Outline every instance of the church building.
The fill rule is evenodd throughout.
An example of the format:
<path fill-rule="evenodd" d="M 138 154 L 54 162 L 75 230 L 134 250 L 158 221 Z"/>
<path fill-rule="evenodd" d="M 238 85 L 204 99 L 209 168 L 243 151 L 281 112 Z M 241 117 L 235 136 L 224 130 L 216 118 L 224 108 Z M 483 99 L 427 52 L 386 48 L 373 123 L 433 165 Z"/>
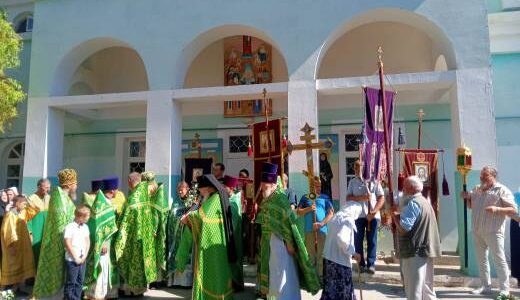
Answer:
<path fill-rule="evenodd" d="M 393 115 L 394 147 L 417 148 L 419 119 L 422 125 L 421 148 L 444 150 L 439 159 L 438 183 L 443 181 L 443 169 L 450 188 L 450 195 L 439 196 L 439 222 L 443 251 L 456 252 L 462 242 L 462 201 L 459 197 L 462 185 L 456 166 L 456 149 L 464 144 L 472 150 L 473 164 L 468 178 L 470 187 L 479 182 L 479 170 L 485 165 L 498 166 L 499 180 L 516 192 L 519 186 L 520 141 L 517 137 L 520 124 L 520 89 L 517 72 L 520 67 L 520 2 L 513 0 L 489 0 L 295 1 L 228 1 L 116 0 L 94 1 L 68 0 L 0 0 L 0 4 L 23 41 L 20 68 L 8 73 L 22 83 L 29 97 L 19 108 L 19 115 L 0 138 L 0 188 L 16 186 L 28 194 L 34 190 L 38 179 L 45 177 L 55 179 L 57 171 L 65 166 L 78 170 L 80 191 L 89 189 L 91 180 L 110 174 L 124 178 L 132 171 L 152 170 L 174 196 L 176 184 L 183 174 L 183 159 L 197 154 L 192 145 L 196 135 L 201 147 L 201 155 L 225 164 L 227 174 L 237 176 L 241 169 L 253 170 L 253 160 L 248 155 L 252 123 L 264 121 L 266 112 L 270 119 L 281 119 L 287 140 L 295 144 L 301 143 L 302 129 L 307 122 L 321 141 L 332 140 L 333 147 L 324 152 L 333 172 L 332 197 L 338 207 L 346 199 L 347 183 L 354 175 L 353 164 L 359 157 L 359 143 L 364 115 L 363 87 L 379 87 L 378 66 L 378 47 L 382 46 L 386 88 L 395 92 Z M 306 151 L 295 151 L 288 158 L 290 184 L 300 196 L 308 192 L 307 179 L 301 172 L 307 168 Z M 388 252 L 392 247 L 391 233 L 384 230 L 379 249 Z M 393 155 L 394 174 L 396 178 L 402 163 L 398 152 Z M 475 255 L 470 248 L 470 274 L 477 275 Z M 314 150 L 314 166 L 318 174 L 319 151 Z M 407 144 L 398 145 L 399 131 Z M 421 108 L 425 116 L 417 116 Z"/>

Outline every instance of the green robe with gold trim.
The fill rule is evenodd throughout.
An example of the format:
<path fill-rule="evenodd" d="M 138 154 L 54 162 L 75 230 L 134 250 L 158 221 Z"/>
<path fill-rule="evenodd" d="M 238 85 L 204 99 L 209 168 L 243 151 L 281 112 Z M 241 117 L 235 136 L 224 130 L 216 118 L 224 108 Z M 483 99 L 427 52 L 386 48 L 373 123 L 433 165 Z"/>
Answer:
<path fill-rule="evenodd" d="M 269 198 L 263 199 L 260 205 L 260 209 L 255 221 L 261 225 L 262 231 L 260 242 L 260 261 L 259 272 L 260 292 L 265 295 L 269 292 L 269 271 L 270 243 L 271 235 L 274 234 L 280 238 L 287 245 L 291 245 L 296 253 L 294 258 L 298 271 L 300 287 L 315 295 L 321 288 L 318 276 L 313 266 L 303 240 L 298 230 L 296 223 L 297 218 L 291 208 L 286 195 L 281 189 L 277 189 Z"/>
<path fill-rule="evenodd" d="M 164 185 L 161 183 L 159 183 L 157 191 L 150 198 L 155 215 L 155 224 L 156 228 L 155 237 L 155 243 L 156 259 L 157 267 L 158 271 L 163 277 L 166 276 L 166 259 L 167 255 L 166 246 L 166 242 L 167 230 L 166 226 L 168 218 L 168 211 L 169 207 L 168 200 L 165 196 L 164 189 Z"/>
<path fill-rule="evenodd" d="M 156 255 L 154 235 L 155 231 L 154 225 L 155 221 L 154 213 L 148 198 L 148 182 L 141 182 L 137 186 L 129 195 L 126 205 L 120 218 L 119 229 L 114 241 L 115 255 L 120 274 L 124 281 L 125 286 L 130 292 L 141 293 L 145 291 L 148 284 L 157 281 Z"/>
<path fill-rule="evenodd" d="M 184 230 L 180 245 L 176 257 L 177 269 L 182 272 L 191 257 L 189 251 L 193 242 L 194 248 L 194 274 L 192 295 L 192 299 L 197 300 L 224 299 L 232 299 L 233 295 L 231 269 L 228 260 L 224 227 L 223 222 L 223 215 L 219 195 L 216 191 L 206 199 L 198 210 L 188 214 L 189 225 L 191 228 Z"/>
<path fill-rule="evenodd" d="M 232 264 L 232 276 L 235 287 L 239 289 L 243 289 L 244 282 L 243 267 L 243 252 L 242 229 L 241 193 L 239 192 L 233 194 L 229 199 L 230 204 L 232 213 L 232 222 L 234 234 L 235 245 L 237 257 L 237 261 Z"/>
<path fill-rule="evenodd" d="M 112 206 L 107 200 L 102 192 L 99 190 L 91 207 L 91 215 L 88 224 L 90 235 L 91 246 L 87 261 L 85 277 L 84 282 L 84 286 L 88 288 L 90 285 L 95 284 L 102 271 L 102 268 L 100 263 L 102 247 L 106 242 L 111 243 L 113 236 L 117 233 L 116 218 L 115 211 Z M 119 285 L 119 275 L 113 263 L 115 260 L 114 250 L 104 255 L 110 255 L 109 281 L 108 286 L 109 291 L 114 286 Z"/>
<path fill-rule="evenodd" d="M 75 206 L 71 199 L 63 191 L 59 186 L 52 189 L 47 218 L 45 223 L 35 283 L 33 290 L 33 296 L 36 298 L 53 297 L 60 293 L 64 284 L 65 276 L 65 262 L 64 231 L 65 227 L 74 220 L 74 214 Z"/>

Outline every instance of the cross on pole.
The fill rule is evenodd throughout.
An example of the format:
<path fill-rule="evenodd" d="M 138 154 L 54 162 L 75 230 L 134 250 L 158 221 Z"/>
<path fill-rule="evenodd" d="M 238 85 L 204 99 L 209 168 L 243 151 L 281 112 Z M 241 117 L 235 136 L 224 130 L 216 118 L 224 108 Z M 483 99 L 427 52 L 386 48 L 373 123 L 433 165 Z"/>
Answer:
<path fill-rule="evenodd" d="M 291 155 L 293 151 L 305 150 L 306 154 L 307 170 L 303 170 L 303 174 L 307 177 L 308 181 L 309 189 L 309 193 L 308 197 L 314 204 L 317 198 L 315 187 L 314 162 L 313 157 L 313 150 L 327 150 L 332 148 L 333 142 L 329 139 L 324 142 L 313 142 L 317 137 L 311 132 L 315 129 L 306 123 L 304 127 L 300 130 L 304 133 L 299 139 L 305 143 L 301 144 L 294 145 L 288 140 L 287 150 L 289 155 Z M 314 265 L 317 266 L 317 248 L 318 246 L 317 231 L 314 227 L 315 249 L 315 254 Z M 314 223 L 317 223 L 316 211 L 314 211 Z"/>

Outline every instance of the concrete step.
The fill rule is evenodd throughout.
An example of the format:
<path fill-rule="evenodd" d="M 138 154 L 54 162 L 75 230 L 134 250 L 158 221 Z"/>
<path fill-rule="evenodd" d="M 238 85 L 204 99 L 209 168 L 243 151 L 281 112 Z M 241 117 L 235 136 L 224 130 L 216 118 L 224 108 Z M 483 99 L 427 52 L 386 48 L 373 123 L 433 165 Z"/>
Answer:
<path fill-rule="evenodd" d="M 435 265 L 434 276 L 434 286 L 439 287 L 470 287 L 475 288 L 480 285 L 480 279 L 478 278 L 465 276 L 460 270 L 459 264 L 455 265 Z M 359 276 L 358 270 L 356 262 L 353 265 L 353 274 L 355 282 L 369 283 L 388 284 L 402 284 L 399 263 L 386 263 L 382 260 L 376 260 L 376 273 L 372 275 L 363 272 L 360 279 Z M 254 281 L 256 280 L 257 272 L 256 265 L 244 265 L 244 277 Z M 514 278 L 510 278 L 510 285 L 513 287 L 518 286 L 518 281 Z M 493 278 L 492 283 L 493 287 L 497 288 L 499 287 L 497 279 Z"/>

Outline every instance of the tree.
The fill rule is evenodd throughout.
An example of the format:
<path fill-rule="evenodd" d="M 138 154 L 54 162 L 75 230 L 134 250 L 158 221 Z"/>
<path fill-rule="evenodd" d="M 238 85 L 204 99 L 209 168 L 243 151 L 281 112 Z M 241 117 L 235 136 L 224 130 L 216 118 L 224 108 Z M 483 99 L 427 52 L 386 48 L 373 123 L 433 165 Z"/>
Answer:
<path fill-rule="evenodd" d="M 5 12 L 0 9 L 0 133 L 3 133 L 7 124 L 9 124 L 12 119 L 17 116 L 17 105 L 24 100 L 26 95 L 21 86 L 17 81 L 9 77 L 5 74 L 5 70 L 18 67 L 20 63 L 19 56 L 22 45 L 20 38 L 11 25 L 7 20 L 7 16 Z"/>

